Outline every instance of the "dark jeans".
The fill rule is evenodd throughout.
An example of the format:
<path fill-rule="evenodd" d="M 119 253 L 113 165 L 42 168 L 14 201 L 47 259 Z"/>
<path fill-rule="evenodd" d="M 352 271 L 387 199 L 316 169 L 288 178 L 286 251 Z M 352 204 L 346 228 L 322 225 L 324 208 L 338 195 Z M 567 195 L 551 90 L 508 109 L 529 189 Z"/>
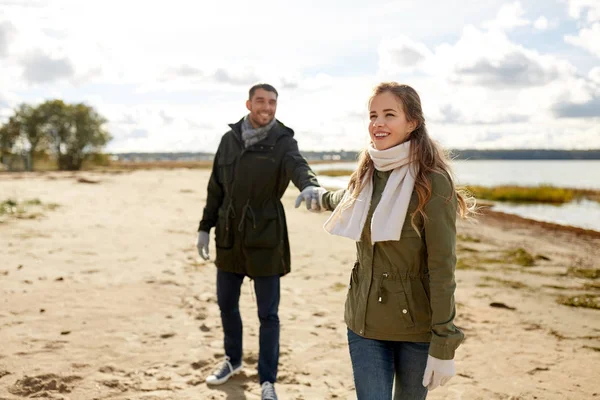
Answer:
<path fill-rule="evenodd" d="M 391 400 L 395 378 L 394 400 L 424 400 L 427 395 L 427 388 L 422 385 L 423 377 L 429 352 L 429 343 L 383 341 L 361 337 L 348 329 L 348 340 L 356 390 L 358 400 Z"/>
<path fill-rule="evenodd" d="M 260 324 L 259 341 L 259 352 L 258 371 L 261 384 L 266 381 L 275 383 L 277 375 L 279 352 L 279 338 L 280 328 L 278 314 L 278 309 L 280 298 L 280 275 L 253 278 Z M 243 343 L 242 338 L 243 329 L 239 306 L 240 288 L 245 276 L 217 269 L 217 297 L 220 310 L 224 335 L 224 344 L 225 354 L 230 357 L 230 361 L 234 367 L 239 365 L 242 360 Z"/>

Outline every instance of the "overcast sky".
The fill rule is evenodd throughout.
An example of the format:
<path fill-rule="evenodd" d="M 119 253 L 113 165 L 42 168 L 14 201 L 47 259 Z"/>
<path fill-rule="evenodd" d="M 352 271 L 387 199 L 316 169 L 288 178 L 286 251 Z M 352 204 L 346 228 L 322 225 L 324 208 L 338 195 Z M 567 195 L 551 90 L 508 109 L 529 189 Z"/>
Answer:
<path fill-rule="evenodd" d="M 46 0 L 0 0 L 0 122 L 4 122 L 18 103 L 37 103 L 54 98 L 91 104 L 111 122 L 106 126 L 114 137 L 108 151 L 214 151 L 228 125 L 244 116 L 248 88 L 259 81 L 273 84 L 280 93 L 277 118 L 295 130 L 301 150 L 360 150 L 367 142 L 367 101 L 373 87 L 381 81 L 393 80 L 413 86 L 420 93 L 431 136 L 449 148 L 600 148 L 600 0 L 532 0 L 528 1 L 470 0 L 378 0 L 264 1 L 234 0 L 220 1 Z"/>

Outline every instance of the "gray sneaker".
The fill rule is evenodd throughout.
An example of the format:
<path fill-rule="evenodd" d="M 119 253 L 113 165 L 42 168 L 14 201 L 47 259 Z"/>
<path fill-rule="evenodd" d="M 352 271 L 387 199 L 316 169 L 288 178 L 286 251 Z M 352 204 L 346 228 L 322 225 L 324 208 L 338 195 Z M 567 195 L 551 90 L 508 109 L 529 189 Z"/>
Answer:
<path fill-rule="evenodd" d="M 261 387 L 262 389 L 261 400 L 278 400 L 274 387 L 274 385 L 270 382 L 264 382 Z"/>
<path fill-rule="evenodd" d="M 211 375 L 206 378 L 206 383 L 209 385 L 220 385 L 228 381 L 230 377 L 234 376 L 240 372 L 242 368 L 242 364 L 237 366 L 233 366 L 230 362 L 230 358 L 226 355 L 225 360 L 219 368 Z"/>

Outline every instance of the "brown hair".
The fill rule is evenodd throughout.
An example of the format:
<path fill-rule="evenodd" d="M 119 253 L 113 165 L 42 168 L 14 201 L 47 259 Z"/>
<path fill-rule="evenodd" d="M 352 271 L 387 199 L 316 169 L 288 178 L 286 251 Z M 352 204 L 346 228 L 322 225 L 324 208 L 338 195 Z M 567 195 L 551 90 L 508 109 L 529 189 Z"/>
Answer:
<path fill-rule="evenodd" d="M 278 97 L 278 93 L 277 91 L 272 85 L 264 83 L 260 83 L 252 86 L 249 90 L 249 100 L 251 100 L 255 93 L 258 89 L 262 89 L 266 91 L 275 93 L 276 97 Z"/>
<path fill-rule="evenodd" d="M 426 221 L 427 217 L 424 211 L 424 207 L 431 197 L 432 193 L 431 182 L 427 176 L 432 172 L 447 175 L 457 196 L 458 204 L 457 213 L 463 218 L 468 217 L 471 213 L 475 213 L 475 200 L 465 189 L 457 189 L 454 185 L 452 172 L 449 163 L 449 157 L 441 147 L 430 138 L 426 126 L 419 95 L 412 87 L 394 82 L 384 82 L 375 87 L 369 102 L 377 95 L 388 92 L 394 95 L 403 107 L 407 121 L 413 121 L 417 122 L 416 128 L 409 135 L 407 140 L 411 140 L 411 161 L 417 163 L 418 171 L 415 181 L 415 188 L 419 200 L 417 208 L 411 219 L 411 223 L 416 231 L 415 216 L 420 213 Z M 358 167 L 351 176 L 348 188 L 351 194 L 342 206 L 346 209 L 356 200 L 366 183 L 365 177 L 371 178 L 374 168 L 374 164 L 366 148 L 360 153 Z"/>

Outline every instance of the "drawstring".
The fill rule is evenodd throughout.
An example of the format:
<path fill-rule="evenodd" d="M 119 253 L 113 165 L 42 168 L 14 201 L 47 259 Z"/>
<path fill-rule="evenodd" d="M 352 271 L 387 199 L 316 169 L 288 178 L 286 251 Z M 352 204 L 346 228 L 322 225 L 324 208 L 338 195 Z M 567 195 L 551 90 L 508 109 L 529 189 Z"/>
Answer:
<path fill-rule="evenodd" d="M 382 274 L 377 292 L 378 301 L 379 303 L 383 303 L 382 293 L 383 289 L 383 280 L 388 278 L 388 274 L 387 272 Z"/>
<path fill-rule="evenodd" d="M 226 218 L 226 231 L 228 231 L 230 226 L 230 218 L 235 218 L 236 216 L 235 210 L 233 206 L 233 202 L 231 201 L 230 201 L 226 211 L 225 220 Z"/>
<path fill-rule="evenodd" d="M 244 205 L 240 222 L 238 226 L 238 231 L 242 233 L 246 216 L 246 215 L 250 215 L 252 219 L 252 223 L 253 229 L 256 229 L 256 221 L 255 214 L 252 208 L 249 203 L 250 203 L 250 200 L 248 199 L 247 203 Z"/>

